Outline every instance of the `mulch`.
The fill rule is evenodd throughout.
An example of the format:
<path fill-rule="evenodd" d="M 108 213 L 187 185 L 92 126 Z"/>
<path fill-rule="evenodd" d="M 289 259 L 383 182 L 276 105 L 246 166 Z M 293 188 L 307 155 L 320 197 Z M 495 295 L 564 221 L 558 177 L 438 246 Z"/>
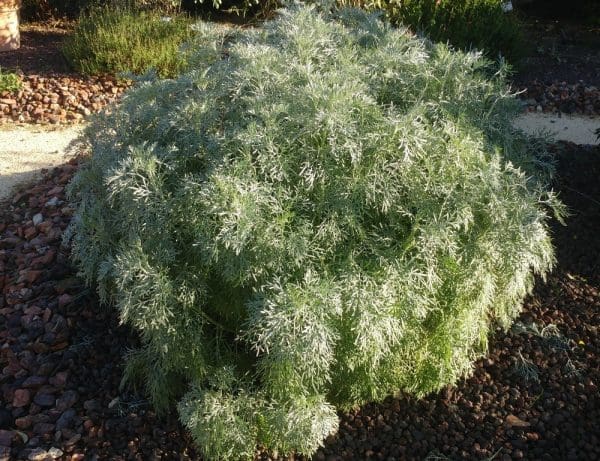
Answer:
<path fill-rule="evenodd" d="M 571 212 L 567 228 L 553 222 L 552 229 L 557 250 L 558 266 L 546 283 L 540 280 L 515 326 L 509 332 L 496 332 L 487 357 L 476 363 L 472 377 L 420 401 L 403 395 L 342 414 L 339 434 L 330 437 L 314 459 L 331 461 L 365 459 L 381 460 L 456 459 L 539 460 L 600 460 L 600 339 L 597 332 L 600 324 L 600 239 L 596 238 L 600 223 L 600 147 L 561 144 L 557 147 L 559 178 L 557 188 Z M 78 167 L 80 159 L 47 172 L 43 180 L 17 194 L 0 210 L 0 392 L 0 460 L 199 460 L 188 433 L 179 426 L 175 412 L 159 418 L 145 399 L 130 390 L 119 389 L 124 353 L 138 341 L 135 334 L 119 323 L 115 311 L 98 303 L 95 295 L 79 280 L 69 262 L 69 248 L 62 244 L 62 235 L 74 212 L 65 198 L 64 188 Z M 263 452 L 257 459 L 271 459 Z"/>

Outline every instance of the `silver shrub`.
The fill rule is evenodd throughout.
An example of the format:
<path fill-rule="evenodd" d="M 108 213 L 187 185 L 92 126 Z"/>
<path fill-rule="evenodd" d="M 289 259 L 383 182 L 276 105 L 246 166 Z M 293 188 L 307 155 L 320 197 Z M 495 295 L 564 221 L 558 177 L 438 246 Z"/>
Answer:
<path fill-rule="evenodd" d="M 142 384 L 160 410 L 179 398 L 179 413 L 208 459 L 251 459 L 257 444 L 281 452 L 313 453 L 327 435 L 337 430 L 336 411 L 402 391 L 424 396 L 469 374 L 473 361 L 486 352 L 488 333 L 497 325 L 507 328 L 518 314 L 536 274 L 544 275 L 555 262 L 546 220 L 563 208 L 546 186 L 551 170 L 542 140 L 529 138 L 510 124 L 520 107 L 504 83 L 504 75 L 478 54 L 454 52 L 443 45 L 434 45 L 358 10 L 323 12 L 299 5 L 285 11 L 259 29 L 231 30 L 198 23 L 189 72 L 174 80 L 145 79 L 110 113 L 97 118 L 86 132 L 94 153 L 70 186 L 79 207 L 69 232 L 74 258 L 87 282 L 97 285 L 102 301 L 117 305 L 122 321 L 138 329 L 144 346 L 128 355 L 125 380 Z"/>

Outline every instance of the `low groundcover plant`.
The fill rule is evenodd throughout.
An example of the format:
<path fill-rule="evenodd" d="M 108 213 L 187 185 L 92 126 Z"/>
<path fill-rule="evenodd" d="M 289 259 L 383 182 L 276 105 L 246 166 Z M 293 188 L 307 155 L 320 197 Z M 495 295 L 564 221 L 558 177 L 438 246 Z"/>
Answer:
<path fill-rule="evenodd" d="M 451 51 L 447 46 L 429 43 L 357 9 L 322 10 L 295 5 L 259 29 L 230 30 L 199 23 L 188 72 L 173 80 L 145 79 L 111 113 L 100 116 L 87 131 L 93 154 L 69 187 L 79 206 L 69 233 L 74 258 L 88 282 L 97 284 L 102 301 L 118 305 L 122 321 L 139 331 L 143 346 L 127 355 L 126 381 L 142 384 L 158 410 L 165 410 L 177 399 L 180 415 L 207 459 L 251 459 L 258 444 L 276 452 L 312 454 L 338 426 L 337 411 L 403 391 L 422 397 L 470 373 L 473 361 L 486 352 L 488 333 L 497 326 L 508 327 L 517 315 L 536 275 L 546 273 L 555 261 L 546 221 L 561 206 L 546 186 L 549 172 L 543 141 L 531 139 L 510 125 L 520 106 L 504 85 L 504 76 L 478 54 Z"/>

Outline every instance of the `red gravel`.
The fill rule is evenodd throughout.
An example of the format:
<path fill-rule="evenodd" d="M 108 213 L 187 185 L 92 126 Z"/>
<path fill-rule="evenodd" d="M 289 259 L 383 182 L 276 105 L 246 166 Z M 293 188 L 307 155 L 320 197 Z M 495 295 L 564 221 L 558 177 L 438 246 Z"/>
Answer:
<path fill-rule="evenodd" d="M 117 100 L 120 96 L 131 84 L 126 81 L 119 81 L 110 76 L 96 77 L 85 77 L 70 75 L 49 75 L 27 75 L 22 78 L 22 89 L 15 93 L 5 92 L 0 93 L 0 122 L 10 122 L 44 124 L 69 124 L 81 122 L 92 113 L 97 113 L 107 105 Z"/>
<path fill-rule="evenodd" d="M 596 116 L 600 115 L 600 88 L 592 85 L 587 85 L 583 82 L 571 84 L 555 81 L 550 83 L 534 80 L 521 90 L 520 98 L 524 101 L 527 110 L 531 112 L 559 113 L 572 114 L 581 114 L 589 116 Z"/>
<path fill-rule="evenodd" d="M 558 186 L 572 213 L 568 227 L 554 226 L 559 266 L 546 284 L 539 282 L 516 327 L 507 333 L 498 332 L 487 358 L 476 363 L 474 375 L 455 387 L 417 402 L 410 397 L 390 398 L 381 404 L 371 404 L 341 415 L 341 428 L 314 457 L 318 460 L 341 460 L 476 459 L 495 456 L 499 460 L 600 460 L 600 399 L 597 386 L 600 380 L 600 342 L 597 329 L 600 324 L 600 240 L 596 237 L 600 224 L 600 149 L 563 144 L 559 168 L 562 177 Z M 144 398 L 119 390 L 123 353 L 137 341 L 129 330 L 119 325 L 113 310 L 98 306 L 95 296 L 76 278 L 68 260 L 68 249 L 61 245 L 61 236 L 74 210 L 64 201 L 64 186 L 77 168 L 76 160 L 47 173 L 43 181 L 17 195 L 0 211 L 0 373 L 0 460 L 43 459 L 179 460 L 198 459 L 174 413 L 159 420 Z"/>
<path fill-rule="evenodd" d="M 61 245 L 62 234 L 72 216 L 73 209 L 65 202 L 64 187 L 78 167 L 75 161 L 48 172 L 42 182 L 16 195 L 0 214 L 0 376 L 2 402 L 0 409 L 0 460 L 45 459 L 50 455 L 62 460 L 107 459 L 187 459 L 185 453 L 188 442 L 182 433 L 174 416 L 158 421 L 145 401 L 119 390 L 123 354 L 135 341 L 118 322 L 113 312 L 97 306 L 95 298 L 76 277 L 68 261 L 68 249 Z"/>

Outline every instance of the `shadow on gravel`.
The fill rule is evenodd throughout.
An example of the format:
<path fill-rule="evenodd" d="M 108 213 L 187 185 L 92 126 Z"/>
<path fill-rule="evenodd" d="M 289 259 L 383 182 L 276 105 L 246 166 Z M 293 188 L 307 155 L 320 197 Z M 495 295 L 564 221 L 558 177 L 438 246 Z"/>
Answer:
<path fill-rule="evenodd" d="M 11 195 L 20 188 L 26 188 L 37 178 L 41 177 L 45 165 L 27 165 L 27 171 L 16 172 L 12 172 L 8 174 L 0 174 L 0 202 L 10 199 Z"/>
<path fill-rule="evenodd" d="M 578 146 L 566 143 L 561 145 L 563 151 L 559 158 L 558 170 L 559 174 L 557 187 L 561 194 L 562 200 L 569 206 L 571 214 L 568 220 L 568 228 L 555 226 L 554 230 L 559 268 L 571 274 L 578 275 L 586 278 L 598 287 L 600 283 L 600 148 L 591 146 Z"/>
<path fill-rule="evenodd" d="M 567 227 L 553 226 L 560 264 L 547 283 L 539 283 L 517 324 L 507 333 L 497 332 L 488 357 L 476 363 L 473 377 L 426 399 L 390 398 L 380 404 L 369 404 L 341 416 L 340 429 L 313 458 L 317 460 L 486 460 L 592 460 L 600 458 L 600 402 L 597 384 L 600 379 L 600 305 L 598 263 L 600 256 L 600 149 L 561 144 L 558 187 L 572 214 Z M 0 212 L 0 385 L 3 399 L 0 408 L 0 459 L 44 459 L 44 455 L 65 461 L 90 460 L 179 460 L 198 459 L 188 435 L 181 428 L 174 413 L 159 420 L 143 398 L 119 389 L 123 356 L 137 340 L 128 329 L 120 326 L 113 310 L 98 306 L 96 296 L 81 285 L 68 261 L 69 250 L 61 245 L 61 237 L 74 211 L 64 198 L 64 187 L 77 168 L 77 159 L 49 172 L 42 181 L 17 195 Z M 270 459 L 265 453 L 257 458 Z"/>

